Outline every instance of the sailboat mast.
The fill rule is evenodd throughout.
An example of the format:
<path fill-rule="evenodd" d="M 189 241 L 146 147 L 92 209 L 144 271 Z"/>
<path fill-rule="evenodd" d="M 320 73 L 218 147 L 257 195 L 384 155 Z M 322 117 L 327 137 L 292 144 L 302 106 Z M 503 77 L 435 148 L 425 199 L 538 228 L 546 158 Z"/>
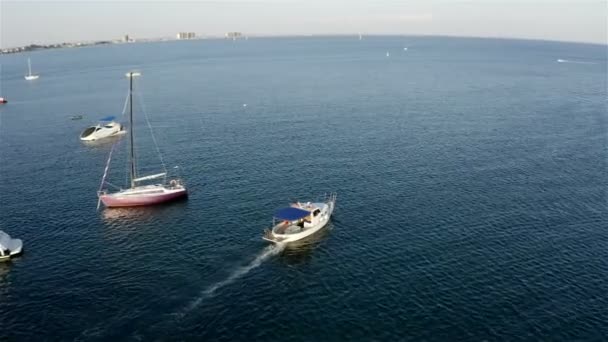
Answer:
<path fill-rule="evenodd" d="M 28 71 L 30 76 L 32 75 L 31 70 L 31 61 L 29 57 L 28 58 Z"/>
<path fill-rule="evenodd" d="M 130 129 L 130 168 L 131 184 L 131 188 L 135 188 L 135 183 L 134 179 L 136 178 L 135 170 L 134 151 L 133 123 L 133 98 L 132 94 L 133 76 L 133 72 L 130 72 L 129 76 L 130 80 L 130 89 L 129 93 L 130 113 L 129 123 Z"/>

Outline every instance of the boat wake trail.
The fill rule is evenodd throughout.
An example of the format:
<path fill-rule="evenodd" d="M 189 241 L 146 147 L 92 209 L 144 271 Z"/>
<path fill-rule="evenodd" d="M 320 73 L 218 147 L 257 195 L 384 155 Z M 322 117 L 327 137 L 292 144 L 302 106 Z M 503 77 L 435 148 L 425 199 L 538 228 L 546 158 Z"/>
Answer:
<path fill-rule="evenodd" d="M 558 59 L 557 62 L 560 63 L 565 63 L 582 64 L 598 64 L 594 62 L 582 61 L 570 60 L 562 59 Z"/>
<path fill-rule="evenodd" d="M 210 286 L 201 292 L 200 295 L 184 309 L 179 316 L 182 317 L 193 310 L 201 304 L 204 299 L 213 296 L 217 290 L 225 286 L 234 282 L 262 264 L 266 260 L 272 256 L 279 254 L 285 248 L 285 244 L 276 244 L 274 245 L 270 245 L 265 248 L 247 265 L 238 268 L 225 279 Z"/>

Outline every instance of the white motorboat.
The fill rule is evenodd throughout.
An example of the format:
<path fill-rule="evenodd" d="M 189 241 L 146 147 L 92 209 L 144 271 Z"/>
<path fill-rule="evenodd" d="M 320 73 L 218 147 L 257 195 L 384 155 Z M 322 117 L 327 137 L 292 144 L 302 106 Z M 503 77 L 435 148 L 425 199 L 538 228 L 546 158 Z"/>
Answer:
<path fill-rule="evenodd" d="M 273 218 L 273 229 L 266 229 L 264 234 L 263 239 L 274 243 L 285 243 L 294 242 L 310 236 L 325 227 L 329 221 L 335 207 L 337 194 L 332 193 L 322 202 L 293 203 L 290 207 L 281 209 L 276 212 Z"/>
<path fill-rule="evenodd" d="M 114 116 L 107 116 L 109 117 L 102 118 L 97 125 L 88 127 L 82 132 L 80 136 L 80 140 L 85 141 L 92 141 L 112 137 L 119 135 L 126 134 L 126 130 L 124 128 L 120 123 L 116 122 Z"/>
<path fill-rule="evenodd" d="M 28 60 L 28 74 L 24 76 L 25 80 L 32 81 L 30 80 L 35 80 L 39 78 L 39 75 L 32 74 L 31 66 L 31 62 L 29 57 Z"/>
<path fill-rule="evenodd" d="M 22 253 L 22 240 L 18 239 L 14 239 L 10 237 L 6 232 L 0 231 L 0 261 L 4 261 L 8 260 L 12 257 L 16 256 Z"/>

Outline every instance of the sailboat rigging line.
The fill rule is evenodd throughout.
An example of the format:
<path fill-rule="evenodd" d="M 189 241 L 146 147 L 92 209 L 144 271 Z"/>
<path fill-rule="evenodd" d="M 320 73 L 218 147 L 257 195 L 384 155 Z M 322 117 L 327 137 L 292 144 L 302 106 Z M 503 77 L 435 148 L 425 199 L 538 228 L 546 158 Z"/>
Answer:
<path fill-rule="evenodd" d="M 120 190 L 121 188 L 122 187 L 113 184 L 107 181 L 106 180 L 105 184 Z"/>
<path fill-rule="evenodd" d="M 126 94 L 122 112 L 122 117 L 124 118 L 126 114 L 128 105 L 129 104 L 130 92 L 128 89 Z M 130 165 L 128 157 L 126 160 L 126 170 L 127 168 L 125 175 L 125 184 L 128 184 L 129 180 L 128 179 L 129 175 L 129 171 Z M 126 143 L 127 153 L 128 153 L 129 146 Z M 116 142 L 120 144 L 120 141 Z M 116 187 L 119 188 L 120 190 L 120 187 Z"/>
<path fill-rule="evenodd" d="M 133 73 L 130 73 L 129 80 L 129 95 L 130 115 L 129 119 L 130 123 L 129 127 L 130 131 L 129 133 L 130 141 L 130 158 L 131 164 L 130 170 L 131 188 L 135 187 L 134 179 L 138 176 L 136 176 L 134 148 L 134 137 L 133 133 L 134 129 L 133 116 L 133 97 L 132 99 L 133 91 Z"/>
<path fill-rule="evenodd" d="M 125 171 L 125 183 L 123 184 L 127 184 L 127 188 L 129 183 L 130 163 L 129 160 L 130 159 L 126 158 Z M 128 150 L 129 148 L 128 144 L 125 144 L 126 151 L 125 154 L 128 154 Z"/>
<path fill-rule="evenodd" d="M 128 156 L 129 155 L 130 145 L 129 143 L 125 143 L 124 146 L 125 149 L 124 152 L 127 157 L 125 159 L 125 170 L 124 177 L 125 175 L 124 181 L 125 187 L 128 188 L 130 187 L 130 183 L 129 181 L 131 162 Z M 135 160 L 132 162 L 136 162 Z"/>
<path fill-rule="evenodd" d="M 100 195 L 104 187 L 105 181 L 109 168 L 114 148 L 118 143 L 114 143 L 116 144 L 113 144 L 109 154 L 109 156 L 105 167 L 103 176 L 101 181 L 99 190 L 98 191 L 98 195 L 97 210 L 99 209 L 101 200 L 101 196 Z"/>
<path fill-rule="evenodd" d="M 165 163 L 161 152 L 159 147 L 151 124 L 146 110 L 145 107 L 142 97 L 138 91 L 136 95 L 145 117 L 147 125 L 150 131 L 153 143 L 154 143 L 155 148 L 160 160 L 163 170 L 164 173 L 167 174 L 167 171 Z M 166 176 L 167 178 L 166 174 L 163 179 L 164 179 L 164 183 L 166 183 Z"/>
<path fill-rule="evenodd" d="M 101 192 L 103 189 L 104 184 L 106 183 L 105 180 L 106 177 L 108 172 L 114 148 L 117 144 L 113 144 L 109 154 L 108 160 L 107 160 L 103 175 L 99 190 Z"/>
<path fill-rule="evenodd" d="M 4 94 L 2 92 L 2 66 L 0 63 L 0 95 Z"/>
<path fill-rule="evenodd" d="M 127 97 L 126 95 L 125 101 L 122 112 L 122 116 L 124 117 L 126 113 L 127 109 L 127 107 L 129 100 L 129 92 L 127 92 Z"/>
<path fill-rule="evenodd" d="M 3 138 L 2 129 L 2 118 L 3 114 L 1 110 L 0 111 L 0 147 L 2 144 L 2 136 Z M 2 149 L 0 149 L 0 169 L 1 169 L 2 169 L 2 166 L 6 164 L 5 163 L 2 157 L 3 157 L 2 152 L 1 154 Z M 0 182 L 2 179 L 2 174 L 1 170 L 0 171 Z"/>

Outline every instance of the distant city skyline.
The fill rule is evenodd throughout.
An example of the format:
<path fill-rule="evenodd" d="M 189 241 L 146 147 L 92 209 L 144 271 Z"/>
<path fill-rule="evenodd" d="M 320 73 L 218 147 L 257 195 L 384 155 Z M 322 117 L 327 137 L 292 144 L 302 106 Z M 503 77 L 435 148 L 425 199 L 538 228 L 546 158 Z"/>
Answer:
<path fill-rule="evenodd" d="M 409 0 L 348 1 L 344 0 L 249 0 L 153 1 L 134 0 L 122 2 L 111 0 L 56 1 L 0 0 L 0 48 L 49 43 L 120 39 L 126 35 L 133 38 L 175 37 L 178 32 L 194 32 L 198 36 L 221 36 L 230 31 L 238 31 L 248 35 L 305 35 L 356 34 L 360 32 L 365 35 L 432 35 L 540 39 L 607 44 L 608 2 L 599 0 Z"/>

